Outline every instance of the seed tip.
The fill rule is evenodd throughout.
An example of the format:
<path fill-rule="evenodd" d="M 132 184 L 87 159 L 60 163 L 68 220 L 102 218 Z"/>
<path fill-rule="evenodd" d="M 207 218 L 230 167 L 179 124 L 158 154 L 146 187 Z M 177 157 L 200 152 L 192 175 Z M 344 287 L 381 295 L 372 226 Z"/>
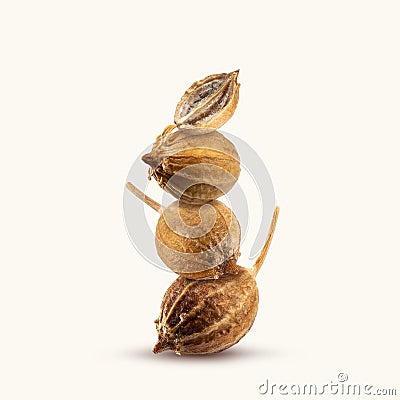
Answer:
<path fill-rule="evenodd" d="M 238 69 L 236 70 L 231 72 L 230 75 L 233 75 L 235 79 L 236 79 L 240 71 L 240 69 Z"/>
<path fill-rule="evenodd" d="M 149 164 L 152 160 L 152 158 L 151 153 L 147 153 L 145 154 L 141 157 L 142 161 L 146 163 L 147 164 Z"/>
<path fill-rule="evenodd" d="M 158 340 L 153 349 L 153 353 L 156 354 L 160 353 L 167 350 L 171 349 L 167 339 L 164 338 L 159 336 Z"/>

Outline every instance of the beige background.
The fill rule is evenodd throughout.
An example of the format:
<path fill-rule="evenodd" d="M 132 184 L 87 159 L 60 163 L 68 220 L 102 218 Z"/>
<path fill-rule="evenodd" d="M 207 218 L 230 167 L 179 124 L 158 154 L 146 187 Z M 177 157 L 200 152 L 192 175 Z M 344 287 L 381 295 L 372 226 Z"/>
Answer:
<path fill-rule="evenodd" d="M 0 7 L 0 161 L 1 165 L 0 340 L 0 398 L 5 399 L 132 399 L 141 396 L 200 399 L 209 396 L 236 399 L 260 397 L 256 389 L 267 378 L 279 383 L 325 383 L 344 371 L 355 382 L 400 389 L 399 372 L 399 211 L 400 2 L 396 1 L 188 1 L 148 2 L 82 0 L 63 2 L 4 1 Z M 155 334 L 153 323 L 163 294 L 173 276 L 151 267 L 136 253 L 125 231 L 122 214 L 123 184 L 134 157 L 171 121 L 175 106 L 185 88 L 195 80 L 208 74 L 240 68 L 241 96 L 237 112 L 223 129 L 246 139 L 257 150 L 268 166 L 282 211 L 275 238 L 266 265 L 259 276 L 260 311 L 252 331 L 233 349 L 212 357 L 177 357 L 172 354 L 151 355 Z"/>

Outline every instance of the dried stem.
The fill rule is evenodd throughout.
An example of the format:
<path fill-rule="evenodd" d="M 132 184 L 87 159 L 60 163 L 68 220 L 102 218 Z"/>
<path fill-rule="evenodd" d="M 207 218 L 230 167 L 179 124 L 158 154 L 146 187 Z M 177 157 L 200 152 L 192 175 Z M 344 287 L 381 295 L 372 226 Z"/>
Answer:
<path fill-rule="evenodd" d="M 144 202 L 156 211 L 160 213 L 161 215 L 162 210 L 162 206 L 157 202 L 146 195 L 143 192 L 130 182 L 126 182 L 126 188 L 130 191 L 138 198 Z"/>
<path fill-rule="evenodd" d="M 252 268 L 253 275 L 256 276 L 264 262 L 270 246 L 272 240 L 276 225 L 279 213 L 279 207 L 277 206 L 274 211 L 274 212 L 268 235 L 267 239 L 262 249 L 260 254 Z"/>

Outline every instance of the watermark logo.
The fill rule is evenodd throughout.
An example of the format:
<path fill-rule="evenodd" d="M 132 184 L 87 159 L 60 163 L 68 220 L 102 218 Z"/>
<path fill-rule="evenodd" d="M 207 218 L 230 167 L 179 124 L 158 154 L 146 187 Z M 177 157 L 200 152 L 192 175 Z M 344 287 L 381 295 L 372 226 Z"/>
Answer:
<path fill-rule="evenodd" d="M 350 396 L 359 396 L 363 395 L 370 396 L 396 396 L 400 392 L 395 388 L 383 388 L 369 384 L 354 383 L 350 382 L 348 374 L 343 372 L 340 372 L 335 380 L 332 380 L 328 383 L 317 384 L 279 383 L 272 382 L 267 378 L 258 388 L 258 394 L 270 396 L 285 396 L 289 395 L 296 396 L 321 396 L 325 395 Z"/>

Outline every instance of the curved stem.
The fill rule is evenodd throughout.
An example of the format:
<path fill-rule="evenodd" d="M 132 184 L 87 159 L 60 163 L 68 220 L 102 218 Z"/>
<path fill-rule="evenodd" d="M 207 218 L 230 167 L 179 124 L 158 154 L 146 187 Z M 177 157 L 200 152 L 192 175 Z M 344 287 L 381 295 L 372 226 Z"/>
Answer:
<path fill-rule="evenodd" d="M 146 195 L 143 192 L 130 182 L 126 182 L 126 188 L 130 191 L 138 198 L 144 202 L 156 211 L 160 213 L 161 215 L 162 210 L 162 206 L 157 202 Z"/>
<path fill-rule="evenodd" d="M 272 240 L 276 225 L 279 213 L 280 210 L 278 206 L 277 206 L 274 211 L 274 212 L 268 235 L 267 239 L 262 249 L 260 254 L 252 268 L 253 275 L 256 276 L 264 262 L 270 246 Z"/>

